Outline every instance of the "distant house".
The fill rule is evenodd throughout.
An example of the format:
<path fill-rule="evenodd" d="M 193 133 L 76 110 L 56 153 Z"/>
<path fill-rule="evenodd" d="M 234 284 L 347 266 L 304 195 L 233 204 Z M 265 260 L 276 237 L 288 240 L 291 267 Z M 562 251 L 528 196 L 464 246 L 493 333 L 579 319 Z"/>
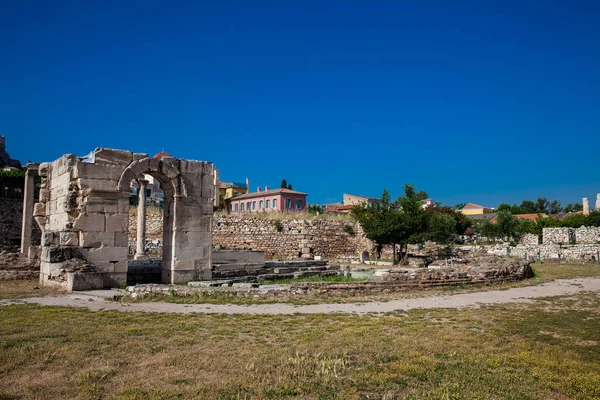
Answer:
<path fill-rule="evenodd" d="M 259 187 L 257 192 L 249 193 L 226 199 L 226 208 L 232 215 L 240 214 L 278 211 L 281 212 L 307 212 L 307 207 L 306 198 L 308 194 L 288 189 L 282 188 L 271 190 L 267 186 L 264 191 Z"/>
<path fill-rule="evenodd" d="M 364 204 L 368 205 L 372 205 L 380 200 L 379 199 L 362 196 L 360 196 L 344 193 L 343 196 L 343 203 L 333 203 L 324 205 L 325 211 L 330 213 L 345 214 L 349 213 L 352 208 L 356 205 Z"/>
<path fill-rule="evenodd" d="M 494 213 L 494 209 L 478 205 L 472 203 L 468 203 L 464 208 L 460 210 L 464 215 L 472 216 L 475 215 L 490 214 Z"/>
<path fill-rule="evenodd" d="M 343 196 L 343 206 L 352 206 L 362 204 L 372 205 L 374 203 L 379 201 L 379 199 L 349 194 L 344 193 Z"/>
<path fill-rule="evenodd" d="M 433 199 L 431 199 L 427 198 L 429 199 L 420 200 L 421 204 L 422 204 L 422 208 L 425 209 L 427 208 L 435 205 L 435 203 Z"/>
<path fill-rule="evenodd" d="M 248 181 L 246 183 L 228 182 L 219 182 L 219 208 L 225 209 L 227 199 L 228 199 L 249 193 L 248 192 Z"/>

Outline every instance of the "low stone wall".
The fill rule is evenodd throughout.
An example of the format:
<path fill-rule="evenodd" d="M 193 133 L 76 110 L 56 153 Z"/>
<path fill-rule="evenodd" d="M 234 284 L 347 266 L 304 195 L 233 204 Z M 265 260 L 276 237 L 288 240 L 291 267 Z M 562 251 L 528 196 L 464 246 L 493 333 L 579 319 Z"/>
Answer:
<path fill-rule="evenodd" d="M 353 221 L 333 220 L 277 220 L 248 217 L 215 217 L 215 223 L 213 229 L 213 244 L 220 246 L 225 249 L 242 249 L 263 251 L 266 258 L 286 259 L 311 258 L 315 256 L 322 256 L 330 259 L 347 260 L 357 260 L 361 251 L 372 251 L 373 243 L 364 237 L 362 229 L 359 224 Z"/>
<path fill-rule="evenodd" d="M 146 237 L 154 239 L 162 239 L 163 225 L 163 216 L 162 212 L 147 212 L 146 217 Z M 130 238 L 136 238 L 137 232 L 137 209 L 131 209 L 129 215 L 129 223 L 128 230 Z"/>
<path fill-rule="evenodd" d="M 600 228 L 594 227 L 581 227 L 575 229 L 575 239 L 576 243 L 600 243 Z"/>
<path fill-rule="evenodd" d="M 0 199 L 0 249 L 11 251 L 16 251 L 20 250 L 22 223 L 23 203 L 21 199 Z M 35 246 L 40 244 L 41 235 L 41 231 L 36 223 L 33 221 L 31 244 Z"/>
<path fill-rule="evenodd" d="M 600 244 L 583 244 L 565 245 L 553 244 L 509 246 L 505 244 L 501 244 L 492 246 L 462 246 L 458 248 L 469 253 L 479 253 L 500 256 L 510 256 L 517 257 L 534 261 L 539 260 L 547 262 L 596 263 L 598 260 L 598 252 L 600 252 Z"/>
<path fill-rule="evenodd" d="M 539 243 L 539 239 L 537 235 L 535 234 L 523 234 L 518 240 L 519 244 L 536 245 Z"/>
<path fill-rule="evenodd" d="M 570 244 L 575 243 L 575 229 L 571 228 L 543 228 L 543 244 Z"/>

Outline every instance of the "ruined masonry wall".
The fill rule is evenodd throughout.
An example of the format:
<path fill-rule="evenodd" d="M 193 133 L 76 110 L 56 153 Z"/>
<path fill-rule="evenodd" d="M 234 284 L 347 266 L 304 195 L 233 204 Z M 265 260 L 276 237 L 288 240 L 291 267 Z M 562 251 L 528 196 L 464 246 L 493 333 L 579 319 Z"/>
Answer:
<path fill-rule="evenodd" d="M 162 239 L 163 223 L 163 217 L 162 213 L 147 213 L 146 218 L 146 239 Z M 130 209 L 129 218 L 129 226 L 128 231 L 129 237 L 135 239 L 137 234 L 137 210 L 133 210 L 133 213 Z"/>
<path fill-rule="evenodd" d="M 530 245 L 518 245 L 514 247 L 502 244 L 491 246 L 462 246 L 460 250 L 475 251 L 480 251 L 488 254 L 500 256 L 511 256 L 525 258 L 531 260 L 536 260 L 540 258 L 544 261 L 583 263 L 596 263 L 598 259 L 598 252 L 600 252 L 600 244 L 584 244 L 566 245 L 552 244 Z"/>
<path fill-rule="evenodd" d="M 0 199 L 0 249 L 10 251 L 18 251 L 20 246 L 21 238 L 22 221 L 23 211 L 23 201 L 18 199 Z M 35 222 L 32 225 L 32 245 L 39 245 L 40 243 L 41 231 Z"/>
<path fill-rule="evenodd" d="M 288 259 L 309 258 L 316 256 L 322 256 L 332 259 L 346 260 L 357 259 L 360 251 L 371 251 L 373 246 L 372 242 L 364 237 L 362 229 L 359 224 L 353 221 L 331 220 L 277 220 L 246 217 L 215 217 L 215 225 L 213 229 L 213 244 L 222 246 L 227 249 L 243 249 L 263 251 L 266 258 Z M 355 234 L 348 233 L 351 229 Z"/>

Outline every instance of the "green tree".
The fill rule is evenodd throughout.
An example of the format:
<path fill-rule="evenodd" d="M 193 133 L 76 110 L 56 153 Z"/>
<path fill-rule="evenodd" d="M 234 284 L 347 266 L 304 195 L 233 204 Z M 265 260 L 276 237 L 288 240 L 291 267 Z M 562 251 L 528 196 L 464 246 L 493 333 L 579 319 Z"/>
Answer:
<path fill-rule="evenodd" d="M 361 225 L 366 237 L 381 245 L 388 244 L 394 247 L 394 262 L 398 262 L 395 246 L 399 245 L 404 262 L 407 256 L 407 245 L 422 242 L 427 238 L 427 217 L 413 185 L 407 184 L 404 188 L 404 194 L 397 201 L 392 201 L 388 191 L 384 190 L 380 201 L 369 205 L 363 203 L 355 206 L 351 210 L 351 214 Z"/>
<path fill-rule="evenodd" d="M 438 243 L 448 243 L 453 238 L 456 233 L 456 221 L 450 214 L 436 213 L 429 214 L 427 221 L 427 238 Z"/>
<path fill-rule="evenodd" d="M 535 213 L 548 213 L 550 203 L 549 202 L 546 197 L 538 197 L 538 198 L 535 203 L 534 210 Z"/>
<path fill-rule="evenodd" d="M 415 194 L 418 200 L 424 200 L 428 198 L 428 193 L 425 191 L 421 190 Z"/>
<path fill-rule="evenodd" d="M 520 213 L 536 213 L 536 206 L 534 202 L 529 200 L 524 200 L 519 207 L 521 207 L 520 208 L 522 212 Z"/>
<path fill-rule="evenodd" d="M 569 203 L 564 209 L 563 211 L 566 213 L 569 213 L 581 211 L 583 210 L 583 208 L 582 204 L 576 203 L 573 204 Z"/>
<path fill-rule="evenodd" d="M 516 217 L 509 212 L 501 211 L 496 214 L 496 225 L 497 233 L 509 240 L 514 237 L 517 233 L 519 226 L 519 222 Z"/>
<path fill-rule="evenodd" d="M 282 179 L 280 186 L 280 188 L 285 188 L 283 189 L 287 188 L 287 184 L 286 179 Z"/>
<path fill-rule="evenodd" d="M 380 201 L 369 205 L 363 203 L 356 205 L 351 209 L 350 213 L 360 224 L 366 237 L 379 245 L 392 245 L 394 249 L 399 240 L 400 218 L 400 214 L 396 206 L 396 202 L 391 202 L 391 197 L 388 191 L 384 188 Z M 394 250 L 394 262 L 398 261 Z"/>
<path fill-rule="evenodd" d="M 562 212 L 563 210 L 562 206 L 560 201 L 556 200 L 553 200 L 553 201 L 549 203 L 548 210 L 549 213 L 552 214 L 557 214 Z"/>
<path fill-rule="evenodd" d="M 560 222 L 561 226 L 566 227 L 574 228 L 578 228 L 582 226 L 588 226 L 589 222 L 589 216 L 583 215 L 582 213 L 580 214 L 572 214 L 567 216 L 563 219 Z"/>
<path fill-rule="evenodd" d="M 477 220 L 474 225 L 474 231 L 481 235 L 489 240 L 493 240 L 500 237 L 496 224 L 487 219 L 483 219 L 481 220 Z"/>
<path fill-rule="evenodd" d="M 293 190 L 292 188 L 292 184 L 288 184 L 287 187 L 288 188 L 286 189 Z"/>
<path fill-rule="evenodd" d="M 588 226 L 600 227 L 600 211 L 592 211 L 588 217 Z"/>
<path fill-rule="evenodd" d="M 503 203 L 499 205 L 498 204 L 497 211 L 502 212 L 511 212 L 511 207 L 510 205 L 506 203 Z"/>

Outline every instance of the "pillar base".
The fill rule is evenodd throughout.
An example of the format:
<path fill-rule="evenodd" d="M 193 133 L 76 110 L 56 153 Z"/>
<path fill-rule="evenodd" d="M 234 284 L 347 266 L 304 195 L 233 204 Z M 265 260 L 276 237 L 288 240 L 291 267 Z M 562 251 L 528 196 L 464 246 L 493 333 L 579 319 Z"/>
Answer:
<path fill-rule="evenodd" d="M 134 260 L 146 260 L 150 258 L 147 254 L 141 253 L 143 254 L 137 253 L 134 256 Z"/>

